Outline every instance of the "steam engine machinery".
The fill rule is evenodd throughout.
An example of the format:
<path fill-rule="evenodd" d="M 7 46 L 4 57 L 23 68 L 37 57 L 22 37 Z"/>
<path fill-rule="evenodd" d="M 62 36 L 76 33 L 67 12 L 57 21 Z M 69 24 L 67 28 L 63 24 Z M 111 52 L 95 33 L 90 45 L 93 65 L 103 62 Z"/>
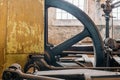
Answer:
<path fill-rule="evenodd" d="M 110 0 L 106 0 L 105 4 L 102 4 L 101 7 L 103 10 L 106 23 L 106 32 L 105 39 L 103 40 L 96 26 L 92 20 L 91 20 L 87 14 L 77 7 L 70 3 L 66 1 L 62 0 L 35 0 L 34 5 L 32 4 L 32 0 L 15 0 L 17 1 L 9 0 L 10 1 L 5 0 L 4 3 L 9 3 L 3 6 L 7 12 L 4 14 L 8 15 L 7 18 L 7 23 L 2 25 L 2 26 L 6 26 L 7 24 L 7 28 L 3 28 L 3 30 L 5 30 L 7 34 L 6 33 L 3 37 L 7 43 L 4 54 L 0 54 L 0 56 L 4 56 L 3 62 L 0 65 L 2 65 L 4 70 L 2 74 L 2 79 L 5 80 L 60 80 L 107 80 L 105 79 L 114 80 L 120 80 L 120 41 L 109 37 L 109 21 L 111 17 L 110 14 L 113 8 L 119 7 L 119 5 L 120 1 L 117 2 L 113 4 L 112 5 Z M 53 45 L 48 42 L 48 14 L 49 16 L 48 9 L 52 7 L 57 8 L 58 8 L 66 11 L 71 14 L 79 20 L 84 26 L 84 27 L 83 31 L 77 34 L 71 38 L 58 45 Z M 91 38 L 92 42 L 92 45 L 86 46 L 84 45 L 76 46 L 73 45 L 82 40 L 87 37 Z M 28 9 L 34 10 L 34 12 L 29 11 Z M 28 1 L 26 5 L 25 1 Z M 6 9 L 5 6 L 9 6 Z M 7 38 L 4 37 L 6 34 Z M 5 17 L 3 20 L 6 19 Z M 20 4 L 23 3 L 25 4 Z M 6 11 L 1 11 L 4 12 Z M 36 15 L 38 16 L 33 16 Z M 33 26 L 35 27 L 30 27 Z M 23 38 L 24 35 L 24 40 Z"/>

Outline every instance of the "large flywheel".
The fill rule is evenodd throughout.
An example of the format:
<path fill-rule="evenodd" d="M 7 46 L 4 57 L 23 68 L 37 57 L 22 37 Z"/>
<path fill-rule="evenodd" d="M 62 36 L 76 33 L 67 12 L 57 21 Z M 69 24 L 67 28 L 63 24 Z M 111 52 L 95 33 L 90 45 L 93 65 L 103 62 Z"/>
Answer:
<path fill-rule="evenodd" d="M 45 20 L 46 22 L 45 24 L 46 30 L 48 26 L 47 24 L 48 24 L 47 18 L 48 20 L 47 14 L 48 16 L 47 10 L 48 12 L 48 8 L 52 7 L 61 9 L 66 11 L 71 14 L 79 20 L 84 26 L 84 30 L 78 34 L 62 43 L 57 46 L 56 46 L 52 48 L 46 47 L 46 51 L 49 56 L 50 59 L 51 57 L 50 63 L 53 63 L 55 60 L 55 56 L 62 53 L 62 51 L 63 51 L 70 47 L 76 43 L 87 37 L 90 37 L 92 39 L 94 47 L 94 66 L 97 67 L 101 67 L 105 66 L 105 57 L 103 43 L 102 39 L 98 30 L 96 26 L 92 20 L 91 20 L 87 14 L 86 14 L 81 10 L 77 7 L 63 0 L 46 0 L 45 3 L 45 18 L 46 16 Z M 46 39 L 46 38 L 48 34 L 47 35 L 47 30 L 45 32 L 46 32 L 45 39 L 47 41 Z M 45 45 L 47 45 L 47 43 L 46 41 Z M 49 63 L 49 58 L 48 61 Z"/>

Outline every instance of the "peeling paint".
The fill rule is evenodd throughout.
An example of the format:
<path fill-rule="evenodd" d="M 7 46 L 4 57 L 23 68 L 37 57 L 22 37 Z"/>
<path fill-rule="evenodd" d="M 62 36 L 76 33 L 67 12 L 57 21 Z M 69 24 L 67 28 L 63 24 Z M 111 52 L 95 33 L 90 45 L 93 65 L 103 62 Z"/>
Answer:
<path fill-rule="evenodd" d="M 8 40 L 7 46 L 8 45 L 9 45 L 8 50 L 7 48 L 8 52 L 12 52 L 11 51 L 16 53 L 17 52 L 21 50 L 22 48 L 23 47 L 24 47 L 23 52 L 32 52 L 30 51 L 35 52 L 40 52 L 40 40 L 42 40 L 42 39 L 39 34 L 40 30 L 38 26 L 40 25 L 35 25 L 34 27 L 36 28 L 32 29 L 31 28 L 28 24 L 27 24 L 24 22 L 19 22 L 16 26 L 16 22 L 14 22 L 14 25 L 12 21 L 12 23 L 11 25 L 11 21 L 9 21 L 10 23 L 9 24 L 10 26 L 13 25 L 13 27 L 13 28 L 9 34 L 8 37 L 7 41 Z M 24 41 L 24 45 L 23 43 Z M 20 29 L 17 29 L 18 28 Z M 27 48 L 28 47 L 30 48 Z"/>
<path fill-rule="evenodd" d="M 35 0 L 35 4 L 34 5 L 32 4 L 31 3 L 32 0 L 19 0 L 15 1 L 13 0 L 9 0 L 8 21 L 7 31 L 8 29 L 7 36 L 7 53 L 31 53 L 33 52 L 40 53 L 44 51 L 44 22 L 43 11 L 44 13 L 43 8 L 44 0 L 39 0 L 39 1 L 41 4 L 38 3 L 38 0 Z M 16 5 L 16 2 L 23 3 L 22 5 Z M 24 2 L 23 4 L 24 1 L 28 1 L 27 4 L 27 6 Z M 24 8 L 21 7 L 24 6 Z M 34 11 L 31 11 L 32 10 Z"/>

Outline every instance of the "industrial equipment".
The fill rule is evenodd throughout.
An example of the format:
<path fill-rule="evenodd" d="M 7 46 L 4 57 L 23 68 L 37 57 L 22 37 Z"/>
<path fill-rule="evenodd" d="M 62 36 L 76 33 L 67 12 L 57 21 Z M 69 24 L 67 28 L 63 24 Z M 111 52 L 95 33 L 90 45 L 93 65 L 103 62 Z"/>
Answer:
<path fill-rule="evenodd" d="M 105 13 L 106 23 L 106 39 L 103 41 L 99 32 L 96 26 L 93 21 L 89 18 L 90 17 L 77 7 L 63 0 L 45 0 L 45 10 L 44 8 L 45 14 L 44 12 L 45 18 L 45 23 L 44 46 L 45 48 L 44 55 L 38 54 L 30 54 L 28 57 L 28 59 L 24 67 L 24 74 L 21 70 L 19 65 L 17 64 L 11 66 L 3 72 L 3 77 L 2 75 L 3 80 L 21 80 L 25 79 L 32 80 L 60 80 L 79 80 L 106 80 L 104 79 L 115 80 L 113 79 L 119 80 L 120 78 L 120 74 L 119 72 L 120 70 L 119 65 L 120 67 L 119 58 L 119 52 L 120 46 L 119 44 L 120 42 L 115 40 L 111 38 L 109 38 L 109 19 L 110 15 L 109 15 L 113 7 L 113 4 L 112 7 L 109 3 L 111 2 L 108 0 L 106 2 L 106 4 L 102 4 L 102 7 Z M 78 34 L 71 38 L 56 46 L 52 45 L 48 43 L 48 10 L 51 6 L 52 7 L 58 8 L 64 10 L 68 12 L 78 19 L 84 26 L 84 30 Z M 74 47 L 73 45 L 75 44 L 86 37 L 90 37 L 91 38 L 93 42 L 93 46 L 84 46 Z M 76 65 L 73 67 L 74 66 L 70 67 L 64 65 L 67 63 L 71 63 Z M 90 58 L 86 55 L 92 55 L 92 58 Z M 77 53 L 75 50 L 75 49 L 78 51 Z M 74 57 L 74 59 L 72 58 L 70 57 Z M 113 56 L 116 55 L 115 57 Z M 45 71 L 48 70 L 50 71 Z M 117 59 L 116 57 L 117 55 Z"/>

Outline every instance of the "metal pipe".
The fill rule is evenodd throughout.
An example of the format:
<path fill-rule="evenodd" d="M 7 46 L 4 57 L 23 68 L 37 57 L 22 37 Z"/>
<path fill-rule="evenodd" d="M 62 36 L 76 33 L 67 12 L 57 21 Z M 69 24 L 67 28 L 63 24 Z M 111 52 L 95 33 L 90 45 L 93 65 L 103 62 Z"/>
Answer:
<path fill-rule="evenodd" d="M 18 79 L 22 79 L 37 80 L 65 80 L 63 79 L 50 77 L 44 76 L 38 76 L 31 74 L 27 74 L 23 73 L 20 69 L 16 68 L 15 69 L 16 65 L 15 67 L 13 66 L 11 67 L 10 67 L 3 72 L 3 74 L 2 79 L 4 80 L 15 79 L 13 78 Z M 41 62 L 42 60 L 42 63 L 45 63 L 43 64 L 49 68 L 49 69 L 54 70 L 58 70 L 73 69 L 88 69 L 103 70 L 120 70 L 120 67 L 83 67 L 85 68 L 81 67 L 56 67 L 48 65 L 42 58 Z"/>
<path fill-rule="evenodd" d="M 45 15 L 44 13 L 45 17 L 45 25 L 44 23 L 45 27 L 44 34 L 44 40 L 45 38 L 44 43 L 45 49 L 46 49 L 48 42 L 48 9 L 46 5 L 45 7 L 45 13 L 44 11 Z"/>
<path fill-rule="evenodd" d="M 109 22 L 110 18 L 109 20 L 110 16 L 109 18 L 109 13 L 105 13 L 106 25 L 106 38 L 109 38 Z"/>
<path fill-rule="evenodd" d="M 74 61 L 74 62 L 82 67 L 88 67 L 78 61 Z"/>
<path fill-rule="evenodd" d="M 92 51 L 64 51 L 62 52 L 63 56 L 65 54 L 83 54 L 90 55 L 94 55 L 94 52 Z M 114 51 L 110 54 L 115 55 L 120 55 L 120 52 L 118 51 Z"/>
<path fill-rule="evenodd" d="M 17 74 L 17 77 L 15 77 L 17 79 L 22 79 L 20 78 L 24 79 L 35 80 L 63 80 L 65 79 L 56 78 L 44 76 L 38 76 L 30 74 L 26 74 L 22 72 L 22 71 L 17 69 L 17 70 L 12 69 L 8 68 L 10 69 L 5 70 L 3 74 L 3 78 L 2 76 L 3 80 L 7 80 L 5 79 L 9 80 L 6 78 L 10 78 L 14 79 L 14 77 L 12 77 L 13 76 L 16 76 Z M 11 76 L 11 77 L 7 77 L 8 76 L 10 76 Z M 9 72 L 9 75 L 8 74 Z"/>
<path fill-rule="evenodd" d="M 41 60 L 41 61 L 44 65 L 45 66 L 49 69 L 52 70 L 58 70 L 71 69 L 89 69 L 102 70 L 120 70 L 120 67 L 56 67 L 49 65 L 42 59 Z"/>

